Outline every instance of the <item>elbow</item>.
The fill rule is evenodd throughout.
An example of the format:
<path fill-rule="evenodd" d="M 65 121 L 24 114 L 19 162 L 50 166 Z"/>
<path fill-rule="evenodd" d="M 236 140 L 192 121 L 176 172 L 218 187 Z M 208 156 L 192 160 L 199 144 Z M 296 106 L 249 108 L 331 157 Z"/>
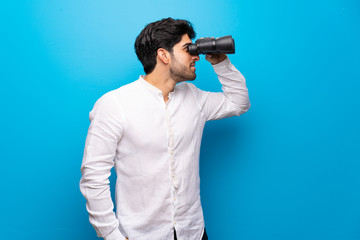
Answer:
<path fill-rule="evenodd" d="M 244 109 L 244 113 L 248 111 L 249 110 L 251 105 L 250 101 L 249 100 L 245 108 Z"/>
<path fill-rule="evenodd" d="M 240 116 L 242 114 L 246 113 L 249 109 L 251 105 L 249 101 L 245 104 L 241 104 L 241 105 L 239 104 L 235 106 L 235 114 L 236 116 Z"/>
<path fill-rule="evenodd" d="M 109 189 L 109 185 L 110 181 L 109 182 L 110 171 L 101 171 L 97 170 L 92 167 L 85 164 L 81 167 L 82 176 L 79 183 L 80 191 L 86 198 L 96 198 L 100 195 L 105 191 Z"/>

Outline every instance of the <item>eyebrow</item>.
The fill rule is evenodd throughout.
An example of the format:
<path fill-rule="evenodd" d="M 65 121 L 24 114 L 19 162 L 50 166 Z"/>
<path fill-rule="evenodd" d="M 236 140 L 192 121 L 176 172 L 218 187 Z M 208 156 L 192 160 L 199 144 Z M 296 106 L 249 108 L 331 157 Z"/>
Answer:
<path fill-rule="evenodd" d="M 190 41 L 189 43 L 185 43 L 183 46 L 183 48 L 187 48 L 190 44 L 192 44 Z"/>

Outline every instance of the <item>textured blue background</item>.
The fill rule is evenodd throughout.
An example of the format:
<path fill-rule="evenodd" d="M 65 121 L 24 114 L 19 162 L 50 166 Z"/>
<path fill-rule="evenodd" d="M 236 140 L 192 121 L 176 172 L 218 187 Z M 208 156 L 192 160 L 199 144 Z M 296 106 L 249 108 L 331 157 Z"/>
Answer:
<path fill-rule="evenodd" d="M 206 126 L 201 154 L 201 189 L 206 225 L 210 239 L 275 240 L 302 240 L 306 239 L 339 240 L 360 240 L 360 139 L 360 98 L 360 2 L 355 0 L 255 1 L 235 0 L 213 1 L 145 1 L 85 0 L 21 1 L 2 2 L 0 9 L 0 77 L 1 137 L 0 188 L 1 194 L 0 217 L 1 239 L 97 239 L 95 232 L 89 222 L 84 199 L 79 190 L 80 168 L 87 129 L 89 125 L 88 114 L 96 100 L 104 93 L 137 79 L 143 73 L 133 49 L 134 40 L 145 24 L 165 17 L 186 18 L 193 22 L 199 37 L 234 35 L 237 53 L 229 57 L 247 79 L 252 106 L 249 112 L 240 117 L 211 122 Z M 202 58 L 198 65 L 196 85 L 204 90 L 219 91 L 220 87 L 210 65 Z"/>

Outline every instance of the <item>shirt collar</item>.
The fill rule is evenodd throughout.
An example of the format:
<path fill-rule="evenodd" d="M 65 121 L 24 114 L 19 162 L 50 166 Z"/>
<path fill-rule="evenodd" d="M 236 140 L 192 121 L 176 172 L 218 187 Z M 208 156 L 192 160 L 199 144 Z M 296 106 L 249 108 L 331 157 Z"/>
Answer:
<path fill-rule="evenodd" d="M 141 75 L 138 80 L 141 84 L 142 85 L 153 93 L 162 97 L 162 91 L 158 88 L 154 86 L 148 82 L 143 78 L 146 76 L 142 75 Z M 176 86 L 175 84 L 174 90 L 169 93 L 169 98 L 170 98 L 174 95 Z"/>

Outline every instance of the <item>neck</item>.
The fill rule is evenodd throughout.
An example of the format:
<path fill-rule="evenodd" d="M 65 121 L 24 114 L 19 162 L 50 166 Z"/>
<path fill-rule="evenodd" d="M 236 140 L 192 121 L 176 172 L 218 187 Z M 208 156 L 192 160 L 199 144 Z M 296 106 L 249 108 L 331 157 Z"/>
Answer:
<path fill-rule="evenodd" d="M 145 80 L 162 91 L 163 97 L 165 102 L 167 102 L 169 93 L 174 90 L 176 83 L 169 75 L 164 72 L 161 72 L 163 73 L 154 70 L 154 71 L 144 77 L 144 81 Z"/>

